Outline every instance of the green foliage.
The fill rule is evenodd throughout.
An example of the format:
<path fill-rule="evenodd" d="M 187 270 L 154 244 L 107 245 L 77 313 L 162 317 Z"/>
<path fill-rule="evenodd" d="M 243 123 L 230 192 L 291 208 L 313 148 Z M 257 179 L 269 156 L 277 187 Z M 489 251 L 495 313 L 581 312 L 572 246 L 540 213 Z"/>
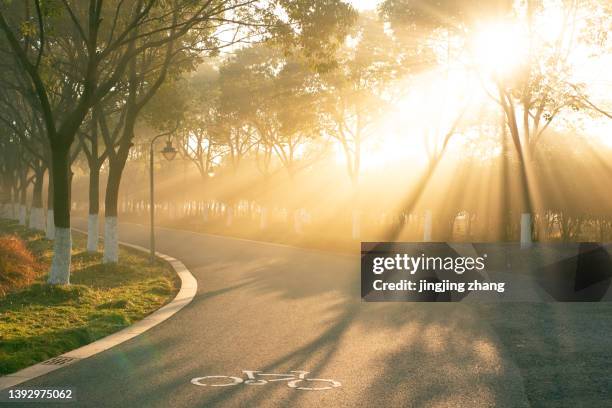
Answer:
<path fill-rule="evenodd" d="M 346 34 L 357 19 L 357 13 L 350 5 L 338 0 L 280 0 L 279 4 L 283 7 L 289 20 L 286 25 L 277 24 L 276 34 L 280 35 L 280 42 L 290 47 L 295 47 L 319 72 L 324 72 L 336 66 L 335 51 L 343 44 Z"/>

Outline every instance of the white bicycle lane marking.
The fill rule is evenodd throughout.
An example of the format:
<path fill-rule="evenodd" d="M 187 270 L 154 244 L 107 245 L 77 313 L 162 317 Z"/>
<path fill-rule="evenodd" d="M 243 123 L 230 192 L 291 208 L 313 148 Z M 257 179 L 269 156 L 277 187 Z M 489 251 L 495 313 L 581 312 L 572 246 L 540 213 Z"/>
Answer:
<path fill-rule="evenodd" d="M 292 371 L 288 374 L 262 373 L 261 371 L 249 370 L 242 370 L 247 377 L 246 379 L 234 376 L 216 375 L 210 375 L 191 379 L 191 383 L 198 386 L 223 387 L 233 386 L 241 384 L 250 385 L 265 385 L 271 382 L 286 381 L 289 388 L 307 391 L 322 391 L 336 388 L 341 386 L 340 382 L 332 379 L 306 378 L 309 372 L 300 370 Z M 306 386 L 318 384 L 322 386 Z M 266 378 L 257 378 L 257 376 Z"/>

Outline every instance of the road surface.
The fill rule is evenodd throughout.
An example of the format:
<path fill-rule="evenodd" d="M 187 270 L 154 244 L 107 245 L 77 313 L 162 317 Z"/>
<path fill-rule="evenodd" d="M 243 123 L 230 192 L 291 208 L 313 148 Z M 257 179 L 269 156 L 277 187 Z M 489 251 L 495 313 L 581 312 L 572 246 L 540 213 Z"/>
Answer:
<path fill-rule="evenodd" d="M 199 290 L 192 303 L 170 319 L 139 336 L 112 349 L 17 387 L 74 387 L 79 407 L 310 407 L 501 407 L 542 406 L 546 399 L 560 404 L 590 401 L 603 406 L 610 395 L 609 357 L 606 362 L 608 332 L 610 308 L 586 320 L 550 305 L 502 305 L 480 306 L 461 304 L 364 303 L 360 301 L 359 258 L 175 230 L 159 229 L 157 234 L 158 250 L 181 260 L 198 280 Z M 191 384 L 191 378 L 213 375 L 244 377 L 242 370 L 260 370 L 266 373 L 287 373 L 293 370 L 310 371 L 309 377 L 337 380 L 342 386 L 324 391 L 304 391 L 288 387 L 286 380 L 259 385 L 240 384 L 226 387 L 204 387 Z M 147 247 L 148 229 L 131 223 L 120 225 L 121 240 Z M 586 366 L 572 368 L 590 356 Z M 598 381 L 593 385 L 584 384 L 594 378 Z M 579 333 L 589 332 L 585 341 Z"/>

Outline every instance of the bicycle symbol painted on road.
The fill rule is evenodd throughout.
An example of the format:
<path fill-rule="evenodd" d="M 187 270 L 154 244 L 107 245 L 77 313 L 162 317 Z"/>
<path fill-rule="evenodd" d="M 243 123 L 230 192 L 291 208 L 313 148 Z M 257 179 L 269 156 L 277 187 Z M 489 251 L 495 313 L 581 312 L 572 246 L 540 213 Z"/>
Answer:
<path fill-rule="evenodd" d="M 284 374 L 262 373 L 261 371 L 243 370 L 243 373 L 248 377 L 245 379 L 234 376 L 214 375 L 192 378 L 191 383 L 198 386 L 223 387 L 233 386 L 241 384 L 261 386 L 272 382 L 287 381 L 287 386 L 298 390 L 311 391 L 323 391 L 342 386 L 340 382 L 331 379 L 305 378 L 309 371 L 290 371 L 291 374 Z"/>

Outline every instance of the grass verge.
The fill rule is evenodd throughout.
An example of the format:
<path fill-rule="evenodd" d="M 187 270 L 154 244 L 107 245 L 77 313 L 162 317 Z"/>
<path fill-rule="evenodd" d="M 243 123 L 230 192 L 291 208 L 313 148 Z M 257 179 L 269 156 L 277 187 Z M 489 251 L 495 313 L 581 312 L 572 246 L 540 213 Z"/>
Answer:
<path fill-rule="evenodd" d="M 45 239 L 43 234 L 20 227 L 16 222 L 0 219 L 0 237 L 15 237 L 23 241 L 36 260 L 35 277 L 24 287 L 17 282 L 6 294 L 0 296 L 0 375 L 5 375 L 84 345 L 117 331 L 141 319 L 171 300 L 177 292 L 180 285 L 179 279 L 170 265 L 160 260 L 151 265 L 146 254 L 127 248 L 120 248 L 120 263 L 116 265 L 102 265 L 101 254 L 86 253 L 86 237 L 79 233 L 73 233 L 73 253 L 70 286 L 49 286 L 45 284 L 46 276 L 52 257 L 52 241 Z M 4 273 L 0 268 L 0 276 Z"/>

